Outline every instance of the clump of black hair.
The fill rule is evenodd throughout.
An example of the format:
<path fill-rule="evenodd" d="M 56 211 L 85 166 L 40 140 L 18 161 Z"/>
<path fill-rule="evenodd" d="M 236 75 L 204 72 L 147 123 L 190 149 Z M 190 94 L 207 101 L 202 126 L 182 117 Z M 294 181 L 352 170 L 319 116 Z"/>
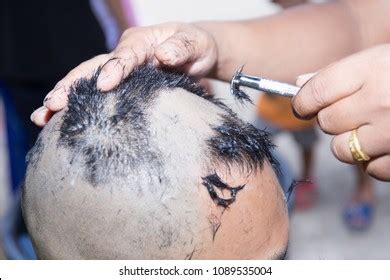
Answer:
<path fill-rule="evenodd" d="M 253 102 L 249 95 L 240 89 L 238 88 L 233 88 L 231 91 L 232 95 L 236 98 L 236 100 L 240 101 L 241 103 L 248 102 L 251 104 L 253 104 Z"/>
<path fill-rule="evenodd" d="M 240 191 L 246 186 L 244 185 L 246 184 L 235 187 L 231 187 L 226 183 L 222 181 L 218 174 L 214 173 L 202 178 L 203 182 L 203 186 L 205 186 L 208 191 L 210 196 L 217 205 L 226 208 L 230 205 L 235 202 L 237 194 Z M 221 190 L 221 191 L 225 190 L 229 190 L 230 192 L 230 198 L 223 198 L 218 195 L 215 189 L 216 188 Z"/>
<path fill-rule="evenodd" d="M 237 100 L 242 103 L 247 102 L 248 102 L 251 104 L 253 104 L 253 102 L 249 95 L 242 91 L 239 86 L 236 86 L 236 77 L 241 74 L 243 69 L 245 65 L 242 65 L 235 73 L 232 79 L 231 89 L 231 93 L 236 99 Z"/>
<path fill-rule="evenodd" d="M 223 120 L 221 125 L 212 127 L 216 134 L 208 140 L 208 144 L 211 150 L 212 155 L 219 160 L 228 164 L 234 164 L 243 167 L 248 171 L 256 170 L 262 167 L 265 160 L 268 160 L 277 171 L 278 169 L 278 163 L 270 151 L 275 147 L 268 132 L 256 128 L 252 125 L 239 120 L 234 114 L 230 113 L 231 114 L 222 116 Z"/>

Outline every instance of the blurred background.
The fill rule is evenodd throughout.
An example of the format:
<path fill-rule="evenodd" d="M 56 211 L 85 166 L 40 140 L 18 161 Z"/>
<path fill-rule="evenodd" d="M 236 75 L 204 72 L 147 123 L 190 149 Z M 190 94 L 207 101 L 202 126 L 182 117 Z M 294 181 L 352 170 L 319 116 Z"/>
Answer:
<path fill-rule="evenodd" d="M 239 2 L 231 0 L 163 0 L 102 0 L 52 1 L 18 1 L 18 6 L 11 0 L 0 0 L 0 197 L 0 259 L 11 258 L 30 258 L 34 256 L 20 220 L 20 213 L 17 207 L 20 187 L 24 172 L 24 157 L 39 131 L 29 125 L 29 115 L 35 107 L 39 107 L 45 95 L 61 77 L 84 60 L 113 48 L 121 32 L 127 27 L 139 25 L 149 25 L 167 21 L 234 20 L 266 16 L 302 2 L 325 2 L 292 0 L 279 1 L 263 0 L 243 0 Z M 291 230 L 288 259 L 390 259 L 390 244 L 387 239 L 390 228 L 390 184 L 361 177 L 352 166 L 340 163 L 332 155 L 329 148 L 331 138 L 315 128 L 315 122 L 285 126 L 286 121 L 272 118 L 272 104 L 278 104 L 278 100 L 270 100 L 256 92 L 250 91 L 255 105 L 239 105 L 230 97 L 228 84 L 209 80 L 211 90 L 233 108 L 245 119 L 260 127 L 271 127 L 275 138 L 282 167 L 286 175 L 284 188 L 288 188 L 292 180 L 311 179 L 307 181 L 300 181 L 295 189 L 294 201 L 291 202 Z M 19 16 L 40 22 L 34 25 L 39 29 L 28 33 L 25 22 L 20 22 Z M 51 49 L 40 48 L 40 44 L 51 44 Z M 8 36 L 14 37 L 18 45 L 13 45 Z M 261 51 L 261 46 L 254 46 L 254 51 Z M 58 36 L 62 33 L 74 37 Z M 29 64 L 34 66 L 33 70 L 29 70 Z"/>

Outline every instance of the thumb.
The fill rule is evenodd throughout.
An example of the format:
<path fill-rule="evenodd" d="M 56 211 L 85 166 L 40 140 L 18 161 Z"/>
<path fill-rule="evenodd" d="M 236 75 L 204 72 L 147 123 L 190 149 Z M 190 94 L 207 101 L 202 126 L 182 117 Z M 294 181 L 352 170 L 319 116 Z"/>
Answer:
<path fill-rule="evenodd" d="M 316 72 L 312 72 L 314 73 L 310 73 L 299 75 L 296 80 L 296 85 L 300 87 L 301 87 L 305 84 L 318 73 Z"/>

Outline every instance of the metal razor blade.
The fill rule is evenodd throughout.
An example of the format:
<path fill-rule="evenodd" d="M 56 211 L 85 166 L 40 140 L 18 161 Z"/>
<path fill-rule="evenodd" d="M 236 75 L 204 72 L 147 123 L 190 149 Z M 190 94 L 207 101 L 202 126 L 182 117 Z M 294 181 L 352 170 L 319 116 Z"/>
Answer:
<path fill-rule="evenodd" d="M 301 88 L 297 86 L 290 84 L 282 82 L 264 78 L 253 76 L 247 75 L 242 73 L 242 68 L 236 72 L 232 77 L 230 89 L 233 95 L 237 95 L 236 93 L 241 92 L 240 87 L 242 86 L 254 89 L 268 93 L 286 97 L 294 97 L 298 93 Z"/>

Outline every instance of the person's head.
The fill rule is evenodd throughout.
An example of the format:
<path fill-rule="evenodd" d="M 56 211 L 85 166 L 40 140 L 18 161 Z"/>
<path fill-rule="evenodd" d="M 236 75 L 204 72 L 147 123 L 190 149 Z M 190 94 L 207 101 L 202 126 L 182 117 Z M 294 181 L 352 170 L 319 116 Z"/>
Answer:
<path fill-rule="evenodd" d="M 96 81 L 99 71 L 90 79 L 81 79 L 75 83 L 70 94 L 68 107 L 55 115 L 45 127 L 30 154 L 23 196 L 23 209 L 28 229 L 39 257 L 61 259 L 241 259 L 276 258 L 284 253 L 288 239 L 288 218 L 284 195 L 279 185 L 273 169 L 274 161 L 270 152 L 272 145 L 267 134 L 242 121 L 221 102 L 210 97 L 196 84 L 184 75 L 157 69 L 147 64 L 137 68 L 115 89 L 105 94 L 96 89 Z"/>

